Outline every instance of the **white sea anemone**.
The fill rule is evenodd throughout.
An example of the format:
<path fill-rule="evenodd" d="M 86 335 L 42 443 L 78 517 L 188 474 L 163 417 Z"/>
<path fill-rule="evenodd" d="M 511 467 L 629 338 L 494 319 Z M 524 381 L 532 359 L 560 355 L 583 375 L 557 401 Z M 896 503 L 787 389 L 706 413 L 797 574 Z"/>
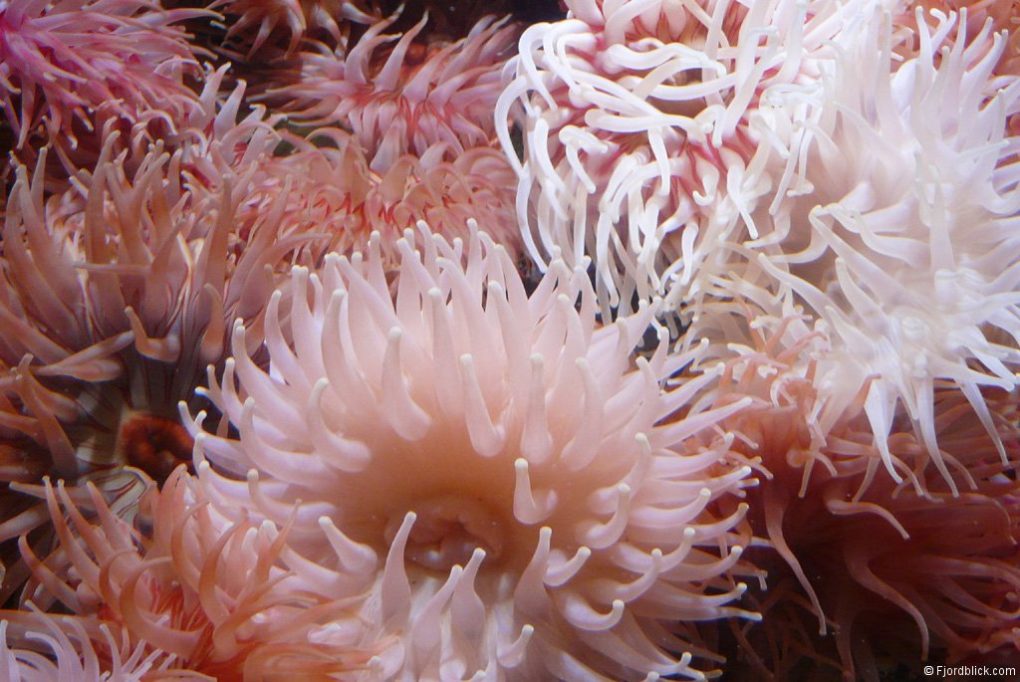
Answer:
<path fill-rule="evenodd" d="M 738 527 L 746 509 L 739 500 L 751 469 L 730 455 L 731 438 L 714 431 L 714 424 L 747 405 L 742 400 L 715 411 L 693 410 L 688 403 L 713 374 L 666 389 L 664 382 L 692 361 L 697 352 L 669 356 L 664 332 L 650 357 L 631 358 L 658 306 L 653 303 L 607 327 L 597 327 L 594 293 L 582 266 L 572 271 L 558 259 L 529 298 L 506 250 L 475 230 L 466 242 L 431 236 L 421 224 L 425 239 L 416 246 L 410 230 L 397 245 L 403 258 L 394 284 L 387 282 L 377 234 L 364 256 L 328 256 L 321 272 L 295 268 L 289 288 L 273 294 L 266 318 L 267 371 L 249 357 L 243 325 L 234 327 L 234 353 L 220 382 L 212 381 L 209 396 L 237 429 L 237 438 L 202 431 L 203 413 L 195 417 L 196 464 L 213 503 L 236 514 L 239 508 L 280 522 L 295 513 L 290 544 L 319 573 L 313 591 L 366 594 L 356 620 L 367 625 L 371 638 L 354 643 L 363 649 L 383 648 L 370 664 L 369 679 L 654 679 L 661 675 L 703 676 L 691 666 L 691 645 L 683 636 L 693 621 L 752 615 L 730 605 L 745 589 L 733 577 L 746 538 Z M 339 625 L 321 637 L 347 636 Z"/>
<path fill-rule="evenodd" d="M 801 310 L 807 318 L 786 328 L 784 344 L 813 333 L 826 340 L 818 354 L 814 381 L 820 392 L 820 422 L 830 424 L 861 396 L 879 451 L 892 478 L 920 482 L 914 475 L 931 461 L 955 487 L 954 479 L 967 480 L 968 474 L 940 453 L 933 410 L 933 387 L 944 381 L 961 389 L 1006 458 L 981 393 L 983 388 L 1015 389 L 1020 361 L 1020 244 L 1015 235 L 1020 207 L 1019 138 L 1009 136 L 1006 119 L 1020 108 L 1020 78 L 992 75 L 1007 42 L 1003 34 L 992 34 L 988 24 L 979 36 L 967 37 L 965 20 L 936 13 L 926 16 L 917 10 L 917 54 L 897 64 L 891 16 L 879 14 L 843 28 L 838 56 L 821 76 L 821 114 L 807 135 L 795 182 L 803 191 L 781 195 L 751 216 L 760 238 L 729 249 L 726 271 L 716 271 L 709 294 L 692 304 L 693 334 L 711 334 L 728 299 L 749 298 L 775 321 Z M 885 444 L 898 409 L 905 410 L 927 447 L 916 461 L 900 461 Z"/>

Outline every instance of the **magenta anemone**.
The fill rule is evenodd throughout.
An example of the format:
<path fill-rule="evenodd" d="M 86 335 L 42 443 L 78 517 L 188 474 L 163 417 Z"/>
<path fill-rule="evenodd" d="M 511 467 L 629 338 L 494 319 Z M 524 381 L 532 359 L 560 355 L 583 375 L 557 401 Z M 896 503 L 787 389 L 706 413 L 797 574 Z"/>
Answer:
<path fill-rule="evenodd" d="M 179 25 L 181 21 L 208 13 L 198 10 L 164 10 L 157 4 L 141 0 L 17 0 L 0 2 L 0 84 L 4 85 L 0 105 L 15 134 L 15 149 L 47 143 L 72 152 L 78 147 L 80 136 L 98 137 L 108 119 L 120 119 L 130 127 L 158 120 L 171 129 L 194 107 L 195 95 L 185 82 L 185 77 L 198 73 L 198 60 L 185 32 Z M 40 126 L 46 132 L 42 138 L 34 137 Z"/>

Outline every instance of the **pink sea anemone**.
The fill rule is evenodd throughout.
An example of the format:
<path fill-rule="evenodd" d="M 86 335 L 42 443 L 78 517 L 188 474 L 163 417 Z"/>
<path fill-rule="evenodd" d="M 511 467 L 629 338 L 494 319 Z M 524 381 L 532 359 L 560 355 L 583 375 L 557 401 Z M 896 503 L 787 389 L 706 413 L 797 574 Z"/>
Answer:
<path fill-rule="evenodd" d="M 160 654 L 145 656 L 143 647 L 128 650 L 115 640 L 107 624 L 97 625 L 74 617 L 43 614 L 37 610 L 32 613 L 8 612 L 5 619 L 0 621 L 0 677 L 8 682 L 51 682 L 55 680 L 99 680 L 108 679 L 118 682 L 140 682 L 158 677 L 161 660 Z M 97 652 L 93 639 L 104 641 Z"/>
<path fill-rule="evenodd" d="M 162 673 L 154 677 L 231 680 L 274 679 L 285 670 L 308 679 L 329 679 L 362 666 L 368 658 L 353 647 L 328 647 L 316 641 L 312 632 L 344 615 L 347 606 L 295 588 L 295 578 L 282 561 L 287 531 L 267 522 L 229 521 L 210 507 L 182 466 L 170 477 L 160 493 L 151 488 L 140 503 L 134 525 L 113 513 L 92 484 L 76 490 L 47 484 L 43 493 L 60 541 L 60 550 L 43 562 L 23 542 L 22 549 L 35 577 L 25 597 L 46 606 L 56 599 L 80 619 L 51 617 L 47 625 L 60 645 L 58 663 L 65 657 L 109 674 L 126 649 Z M 78 643 L 72 647 L 58 633 L 72 634 Z M 17 624 L 23 614 L 4 613 Z"/>
<path fill-rule="evenodd" d="M 269 91 L 269 101 L 282 103 L 293 120 L 314 125 L 339 125 L 352 131 L 368 154 L 372 171 L 385 172 L 405 153 L 412 152 L 420 156 L 441 142 L 452 159 L 472 147 L 487 146 L 495 139 L 492 111 L 501 88 L 500 69 L 512 52 L 517 26 L 490 16 L 479 20 L 467 36 L 455 41 L 429 40 L 423 32 L 428 21 L 427 15 L 405 34 L 383 34 L 397 19 L 396 15 L 373 24 L 349 49 L 313 44 L 312 49 L 299 53 L 299 69 L 283 77 L 287 84 Z"/>
<path fill-rule="evenodd" d="M 222 356 L 224 327 L 235 314 L 253 320 L 260 308 L 259 283 L 265 275 L 261 267 L 280 247 L 273 248 L 273 225 L 253 225 L 244 242 L 270 247 L 262 253 L 244 253 L 233 218 L 243 197 L 229 188 L 182 187 L 181 152 L 172 156 L 155 151 L 147 156 L 132 180 L 127 179 L 118 160 L 103 159 L 81 191 L 44 199 L 38 172 L 33 180 L 20 168 L 6 217 L 2 314 L 12 330 L 0 342 L 0 356 L 13 373 L 8 386 L 36 420 L 24 432 L 47 446 L 59 474 L 72 477 L 82 471 L 80 447 L 57 424 L 86 412 L 94 423 L 117 422 L 120 411 L 144 404 L 152 414 L 175 417 L 176 403 L 202 375 L 205 365 Z M 124 402 L 107 397 L 96 402 L 75 398 L 69 380 L 87 393 L 118 377 L 123 380 Z M 113 441 L 88 445 L 86 461 L 111 457 Z M 86 439 L 94 439 L 97 432 L 88 429 Z"/>
<path fill-rule="evenodd" d="M 207 394 L 237 429 L 237 438 L 203 431 L 204 412 L 195 417 L 196 463 L 211 500 L 228 514 L 243 509 L 273 520 L 296 515 L 290 546 L 321 573 L 315 591 L 341 590 L 363 595 L 357 618 L 373 635 L 364 642 L 383 649 L 370 663 L 370 679 L 506 676 L 513 679 L 639 679 L 673 674 L 700 679 L 683 634 L 693 621 L 751 615 L 730 604 L 746 589 L 732 577 L 740 570 L 742 494 L 750 469 L 730 457 L 730 440 L 712 430 L 719 421 L 747 405 L 741 401 L 715 411 L 691 410 L 688 403 L 710 376 L 664 391 L 662 382 L 693 360 L 697 353 L 668 356 L 664 334 L 651 355 L 632 361 L 632 351 L 653 319 L 655 304 L 608 327 L 597 327 L 594 292 L 583 269 L 571 270 L 558 260 L 529 298 L 506 250 L 480 232 L 450 243 L 421 227 L 424 239 L 416 243 L 410 230 L 397 245 L 402 256 L 392 299 L 377 234 L 364 255 L 328 256 L 321 271 L 294 270 L 290 285 L 272 296 L 265 323 L 268 370 L 253 364 L 244 326 L 234 327 L 234 357 Z M 729 515 L 713 511 L 722 500 L 734 500 Z"/>
<path fill-rule="evenodd" d="M 145 0 L 29 0 L 0 2 L 0 84 L 4 85 L 0 104 L 14 132 L 16 149 L 24 149 L 41 124 L 45 130 L 44 142 L 72 150 L 77 147 L 80 135 L 97 135 L 108 118 L 121 118 L 133 126 L 157 119 L 170 124 L 184 117 L 193 104 L 194 94 L 184 81 L 184 75 L 197 72 L 197 58 L 178 22 L 206 14 L 196 10 L 165 10 Z"/>
<path fill-rule="evenodd" d="M 273 37 L 289 36 L 284 54 L 292 54 L 309 31 L 322 31 L 338 44 L 348 38 L 347 21 L 366 25 L 376 22 L 378 18 L 362 9 L 358 3 L 347 0 L 216 0 L 210 7 L 236 17 L 229 26 L 226 37 L 227 43 L 238 40 L 247 44 L 249 59 L 265 46 L 271 46 Z"/>

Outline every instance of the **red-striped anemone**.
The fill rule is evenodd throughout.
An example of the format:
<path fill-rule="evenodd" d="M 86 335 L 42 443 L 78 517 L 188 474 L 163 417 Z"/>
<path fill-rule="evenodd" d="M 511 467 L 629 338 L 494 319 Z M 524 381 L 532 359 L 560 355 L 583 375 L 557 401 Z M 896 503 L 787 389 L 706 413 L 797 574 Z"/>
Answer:
<path fill-rule="evenodd" d="M 799 139 L 810 109 L 774 107 L 766 92 L 804 93 L 817 76 L 816 58 L 829 52 L 840 14 L 855 11 L 839 2 L 608 2 L 575 0 L 567 3 L 571 15 L 563 21 L 533 25 L 521 36 L 520 53 L 507 68 L 512 79 L 500 96 L 496 116 L 504 151 L 516 162 L 513 129 L 523 128 L 524 155 L 516 166 L 519 176 L 518 212 L 529 253 L 541 266 L 558 251 L 571 262 L 592 257 L 603 308 L 631 309 L 635 299 L 668 294 L 671 307 L 681 307 L 704 287 L 698 274 L 705 263 L 724 257 L 727 245 L 757 236 L 748 214 L 771 198 L 797 163 Z"/>
<path fill-rule="evenodd" d="M 350 23 L 368 25 L 379 19 L 374 13 L 367 13 L 358 3 L 347 0 L 216 0 L 210 7 L 223 12 L 231 19 L 226 36 L 227 44 L 240 43 L 242 48 L 247 48 L 247 56 L 251 58 L 264 48 L 280 47 L 283 55 L 291 55 L 306 36 L 331 39 L 337 45 L 349 38 Z"/>

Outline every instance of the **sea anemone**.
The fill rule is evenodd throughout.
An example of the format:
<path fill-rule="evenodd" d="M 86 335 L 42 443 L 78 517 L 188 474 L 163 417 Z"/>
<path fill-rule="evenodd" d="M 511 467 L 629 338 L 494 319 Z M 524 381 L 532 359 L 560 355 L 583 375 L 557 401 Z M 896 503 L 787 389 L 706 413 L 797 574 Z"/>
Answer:
<path fill-rule="evenodd" d="M 57 600 L 80 620 L 50 616 L 49 630 L 72 633 L 77 641 L 75 657 L 94 670 L 97 660 L 105 668 L 131 650 L 134 658 L 158 663 L 159 671 L 182 670 L 197 674 L 189 677 L 220 680 L 265 679 L 287 670 L 306 679 L 327 679 L 363 665 L 368 658 L 351 647 L 328 647 L 315 641 L 314 631 L 344 616 L 347 606 L 302 591 L 281 558 L 286 542 L 286 531 L 268 522 L 229 521 L 207 504 L 195 482 L 181 466 L 167 480 L 161 492 L 151 488 L 141 502 L 134 525 L 113 513 L 92 484 L 76 489 L 46 484 L 42 492 L 60 542 L 60 549 L 44 562 L 24 542 L 21 548 L 35 575 L 24 597 L 45 606 Z M 55 634 L 54 639 L 66 650 L 68 641 Z M 86 638 L 83 622 L 92 633 Z"/>
<path fill-rule="evenodd" d="M 74 190 L 44 198 L 45 152 L 32 177 L 20 166 L 4 220 L 0 312 L 6 331 L 0 338 L 0 434 L 3 458 L 0 480 L 14 484 L 36 483 L 45 472 L 73 483 L 83 477 L 105 486 L 119 466 L 132 465 L 161 481 L 178 463 L 191 461 L 191 438 L 178 422 L 177 402 L 195 400 L 194 387 L 204 379 L 205 366 L 223 362 L 226 336 L 234 317 L 257 323 L 279 273 L 313 237 L 281 234 L 273 212 L 240 220 L 240 208 L 250 190 L 245 179 L 257 168 L 258 148 L 232 146 L 228 153 L 217 143 L 234 138 L 227 131 L 211 142 L 200 160 L 191 148 L 165 153 L 157 146 L 141 159 L 132 175 L 126 169 L 130 154 L 109 158 L 118 141 L 112 135 L 96 168 L 77 177 Z M 0 541 L 11 539 L 49 522 L 40 505 L 9 501 L 6 487 Z M 20 584 L 14 579 L 5 581 L 2 597 Z M 217 161 L 239 161 L 235 167 L 217 167 Z M 9 567 L 18 561 L 17 555 L 4 558 Z"/>
<path fill-rule="evenodd" d="M 633 300 L 668 293 L 674 309 L 699 290 L 698 272 L 703 260 L 716 258 L 721 243 L 738 242 L 756 233 L 748 215 L 783 183 L 784 165 L 796 167 L 800 138 L 813 110 L 802 106 L 774 107 L 766 93 L 777 90 L 793 100 L 811 86 L 816 60 L 829 51 L 841 14 L 858 12 L 862 3 L 772 1 L 749 3 L 646 2 L 640 3 L 567 2 L 572 15 L 564 21 L 530 26 L 521 38 L 519 55 L 507 67 L 512 80 L 499 98 L 496 127 L 507 155 L 516 161 L 512 127 L 523 126 L 524 161 L 516 164 L 520 179 L 517 207 L 530 255 L 542 266 L 556 251 L 575 264 L 587 253 L 595 262 L 598 290 L 604 306 L 630 310 Z"/>
<path fill-rule="evenodd" d="M 607 327 L 597 327 L 594 293 L 582 266 L 572 271 L 557 260 L 529 298 L 506 250 L 481 232 L 449 243 L 421 226 L 422 242 L 410 231 L 396 244 L 402 257 L 392 296 L 376 234 L 365 255 L 329 256 L 318 272 L 296 268 L 289 286 L 272 295 L 265 326 L 268 370 L 253 364 L 244 325 L 233 328 L 234 356 L 207 394 L 237 430 L 237 438 L 202 431 L 203 413 L 195 417 L 196 463 L 210 499 L 226 513 L 246 512 L 280 520 L 296 515 L 290 546 L 321 572 L 317 592 L 333 588 L 365 595 L 357 617 L 374 635 L 361 648 L 382 648 L 370 664 L 370 679 L 462 678 L 476 674 L 524 679 L 638 679 L 672 674 L 701 679 L 683 634 L 693 621 L 752 615 L 730 604 L 746 589 L 732 577 L 740 571 L 743 505 L 738 502 L 751 469 L 730 456 L 731 439 L 714 431 L 715 424 L 748 404 L 740 400 L 720 410 L 691 410 L 687 404 L 712 375 L 664 391 L 663 382 L 694 360 L 697 352 L 669 356 L 664 331 L 648 357 L 631 358 L 653 318 L 657 302 Z M 716 504 L 732 499 L 731 513 L 717 514 Z"/>
<path fill-rule="evenodd" d="M 0 103 L 13 132 L 15 149 L 24 150 L 44 142 L 69 151 L 76 149 L 81 135 L 97 136 L 108 119 L 122 119 L 129 128 L 160 120 L 170 130 L 194 105 L 195 94 L 185 83 L 185 76 L 198 72 L 198 60 L 185 32 L 176 26 L 183 20 L 208 14 L 199 10 L 165 10 L 145 0 L 31 0 L 0 2 L 0 83 L 4 86 Z M 40 139 L 33 136 L 41 123 L 47 134 Z"/>
<path fill-rule="evenodd" d="M 352 47 L 333 49 L 319 42 L 298 55 L 300 68 L 280 77 L 286 84 L 269 91 L 267 100 L 280 103 L 293 121 L 313 125 L 339 125 L 353 132 L 370 158 L 371 170 L 383 173 L 408 151 L 420 156 L 440 144 L 446 145 L 446 153 L 451 160 L 471 147 L 489 146 L 495 139 L 492 111 L 501 88 L 500 73 L 503 62 L 511 55 L 517 26 L 490 16 L 480 19 L 466 36 L 453 42 L 428 39 L 423 32 L 428 20 L 427 15 L 405 34 L 383 34 L 398 18 L 396 14 L 373 24 Z"/>
<path fill-rule="evenodd" d="M 520 254 L 519 239 L 513 207 L 515 175 L 500 151 L 484 147 L 470 149 L 454 159 L 444 161 L 443 144 L 429 149 L 420 157 L 410 154 L 402 155 L 384 173 L 373 172 L 357 139 L 338 128 L 316 130 L 305 139 L 287 135 L 294 152 L 263 160 L 251 182 L 253 190 L 237 215 L 244 222 L 273 209 L 273 205 L 282 200 L 285 205 L 279 213 L 280 228 L 287 232 L 321 235 L 314 253 L 333 251 L 346 254 L 365 249 L 372 232 L 378 232 L 388 270 L 400 261 L 396 243 L 405 230 L 424 220 L 432 231 L 449 239 L 467 237 L 469 219 L 484 220 L 491 234 L 515 258 Z"/>
<path fill-rule="evenodd" d="M 981 391 L 987 388 L 1011 392 L 1018 384 L 1020 312 L 1017 290 L 1020 254 L 1012 234 L 1020 201 L 1016 163 L 1019 138 L 1007 137 L 1006 116 L 1020 109 L 1020 78 L 990 76 L 1005 46 L 1005 38 L 986 27 L 980 35 L 968 40 L 965 23 L 954 16 L 933 15 L 938 24 L 929 27 L 918 9 L 916 28 L 920 53 L 899 65 L 892 62 L 894 35 L 889 15 L 876 14 L 841 31 L 841 55 L 821 79 L 822 112 L 803 147 L 795 184 L 811 191 L 777 195 L 772 204 L 750 214 L 759 238 L 728 246 L 702 296 L 689 302 L 692 339 L 723 328 L 734 297 L 750 297 L 775 322 L 802 311 L 806 318 L 785 327 L 785 345 L 815 333 L 824 338 L 827 348 L 819 353 L 814 380 L 819 390 L 819 405 L 830 424 L 862 397 L 877 448 L 892 478 L 924 486 L 918 463 L 933 462 L 955 491 L 958 487 L 936 440 L 935 385 L 948 383 L 962 391 L 1007 460 Z M 911 463 L 897 460 L 887 445 L 900 404 L 926 444 L 927 454 Z"/>
<path fill-rule="evenodd" d="M 108 624 L 97 625 L 72 616 L 44 614 L 33 608 L 32 612 L 7 612 L 0 622 L 0 677 L 8 682 L 51 682 L 55 680 L 110 680 L 114 682 L 141 682 L 146 679 L 152 679 L 152 673 L 160 668 L 160 653 L 146 657 L 141 646 L 130 652 L 114 639 Z M 93 644 L 93 638 L 105 640 L 98 650 Z M 21 632 L 8 632 L 14 628 Z"/>
<path fill-rule="evenodd" d="M 283 55 L 292 54 L 308 32 L 324 32 L 336 43 L 340 43 L 348 37 L 346 22 L 368 25 L 378 21 L 378 17 L 366 12 L 355 3 L 348 0 L 218 0 L 209 7 L 237 17 L 230 25 L 226 35 L 226 42 L 240 41 L 248 45 L 247 57 L 251 58 L 264 46 L 274 44 L 269 38 L 290 35 Z"/>
<path fill-rule="evenodd" d="M 1020 4 L 1013 2 L 1000 2 L 996 0 L 914 0 L 902 17 L 903 22 L 907 24 L 913 19 L 913 7 L 923 8 L 928 16 L 932 10 L 937 10 L 945 14 L 952 12 L 961 15 L 966 14 L 969 35 L 979 35 L 986 21 L 991 20 L 994 32 L 1006 32 L 1007 49 L 1000 58 L 997 68 L 997 72 L 1020 75 L 1020 32 L 1016 31 L 1020 23 Z"/>
<path fill-rule="evenodd" d="M 917 466 L 923 494 L 907 483 L 895 483 L 881 464 L 882 455 L 874 444 L 861 392 L 856 405 L 833 424 L 817 408 L 817 392 L 811 380 L 818 364 L 811 358 L 816 349 L 809 341 L 784 349 L 781 333 L 743 349 L 728 364 L 710 403 L 716 409 L 751 395 L 756 403 L 720 424 L 738 435 L 733 449 L 755 460 L 764 473 L 759 486 L 749 492 L 749 519 L 756 535 L 767 539 L 769 550 L 753 550 L 754 563 L 768 570 L 768 591 L 751 595 L 762 606 L 763 626 L 738 629 L 744 650 L 734 658 L 732 671 L 740 670 L 742 657 L 780 679 L 803 675 L 805 663 L 837 665 L 848 679 L 877 679 L 878 661 L 919 662 L 931 657 L 952 662 L 979 652 L 990 652 L 1006 643 L 1020 612 L 1020 548 L 1017 544 L 1018 507 L 1015 468 L 1004 469 L 997 450 L 1004 441 L 1012 454 L 1020 455 L 1016 396 L 993 390 L 985 396 L 996 431 L 993 439 L 958 388 L 938 385 L 934 398 L 934 420 L 942 456 L 968 480 L 967 491 L 956 494 L 936 471 Z M 909 418 L 901 412 L 890 428 L 889 449 L 900 462 L 923 462 L 928 448 Z"/>
<path fill-rule="evenodd" d="M 70 398 L 76 391 L 65 384 L 70 381 L 86 394 L 115 378 L 122 379 L 127 404 L 148 405 L 154 415 L 175 417 L 177 400 L 187 396 L 207 364 L 222 358 L 224 328 L 236 314 L 251 320 L 259 314 L 258 283 L 265 275 L 261 268 L 271 253 L 244 253 L 233 218 L 242 197 L 228 187 L 194 192 L 181 185 L 180 152 L 172 156 L 157 150 L 147 156 L 132 180 L 126 178 L 119 161 L 103 159 L 79 194 L 69 193 L 44 200 L 40 179 L 42 160 L 33 179 L 20 167 L 4 224 L 4 267 L 2 315 L 12 329 L 0 342 L 0 356 L 12 372 L 7 387 L 38 422 L 27 433 L 48 447 L 58 474 L 72 477 L 82 472 L 81 452 L 57 423 L 85 411 L 92 422 L 105 423 L 104 412 L 117 413 L 123 406 L 108 395 L 101 399 Z M 272 246 L 272 225 L 254 227 L 245 242 Z M 112 442 L 87 448 L 95 458 L 112 456 Z"/>

